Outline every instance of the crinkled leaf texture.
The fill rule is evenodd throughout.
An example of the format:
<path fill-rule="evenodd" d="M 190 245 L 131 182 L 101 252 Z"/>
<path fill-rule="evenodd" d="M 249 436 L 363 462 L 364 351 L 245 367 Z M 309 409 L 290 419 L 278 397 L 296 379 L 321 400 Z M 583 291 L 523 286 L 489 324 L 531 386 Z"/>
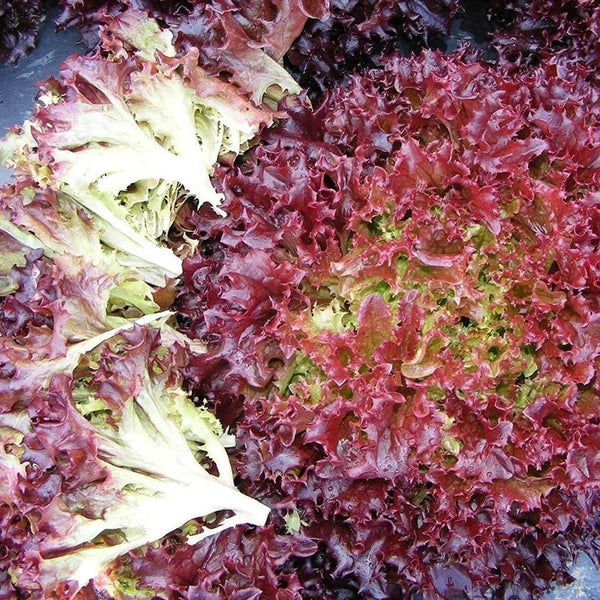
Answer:
<path fill-rule="evenodd" d="M 600 487 L 598 368 L 600 363 L 598 263 L 600 220 L 600 97 L 583 73 L 555 60 L 520 77 L 470 62 L 464 57 L 425 52 L 416 59 L 392 58 L 331 92 L 314 113 L 297 103 L 288 103 L 289 119 L 271 132 L 235 167 L 219 169 L 226 218 L 207 209 L 180 213 L 180 226 L 197 232 L 198 252 L 184 262 L 183 287 L 177 301 L 182 330 L 208 343 L 208 354 L 183 368 L 189 383 L 209 398 L 223 424 L 233 426 L 238 442 L 233 461 L 244 492 L 267 501 L 276 510 L 270 565 L 244 572 L 243 588 L 255 589 L 273 566 L 283 582 L 272 598 L 403 598 L 417 590 L 427 599 L 538 597 L 553 581 L 568 579 L 566 564 L 579 549 L 596 556 L 597 513 Z M 191 573 L 181 585 L 189 598 L 227 597 L 228 563 L 204 581 Z M 281 556 L 276 550 L 308 538 L 315 546 L 296 556 Z M 135 563 L 134 573 L 150 573 L 151 563 Z M 220 552 L 217 539 L 208 560 L 217 562 Z M 167 570 L 164 557 L 154 563 Z"/>
<path fill-rule="evenodd" d="M 402 2 L 391 0 L 331 0 L 329 14 L 326 19 L 309 21 L 300 35 L 295 40 L 285 58 L 285 66 L 316 99 L 329 89 L 344 82 L 350 74 L 359 70 L 375 66 L 380 57 L 396 51 L 415 52 L 425 47 L 436 47 L 442 37 L 449 35 L 452 19 L 459 9 L 460 3 L 456 0 L 425 0 Z"/>
<path fill-rule="evenodd" d="M 9 260 L 10 254 L 6 256 L 6 290 L 0 294 L 3 298 L 4 324 L 3 333 L 18 338 L 33 314 L 50 318 L 56 326 L 53 332 L 57 343 L 60 338 L 64 343 L 84 340 L 146 314 L 158 311 L 160 307 L 153 301 L 152 288 L 143 281 L 153 276 L 154 270 L 151 263 L 141 259 L 133 260 L 131 255 L 115 251 L 101 242 L 101 233 L 89 217 L 63 194 L 36 187 L 31 181 L 22 180 L 17 183 L 0 188 L 0 228 L 20 254 Z M 28 258 L 39 261 L 39 270 L 27 274 L 20 270 Z M 9 317 L 9 306 L 16 312 L 21 312 L 21 317 Z"/>
<path fill-rule="evenodd" d="M 137 11 L 141 25 L 149 16 L 160 22 L 162 30 L 173 36 L 173 44 L 179 57 L 193 48 L 199 51 L 198 64 L 212 74 L 218 74 L 233 82 L 259 105 L 265 101 L 275 105 L 285 91 L 294 95 L 301 89 L 279 62 L 308 19 L 323 19 L 327 14 L 327 2 L 320 0 L 277 0 L 271 3 L 260 0 L 230 2 L 226 0 L 212 0 L 208 2 L 193 0 L 170 0 L 166 1 L 146 0 L 88 0 L 82 1 L 60 0 L 65 7 L 59 21 L 62 26 L 76 26 L 82 29 L 84 37 L 91 47 L 98 42 L 113 49 L 116 26 L 116 37 L 127 45 L 135 42 L 131 36 L 126 34 L 120 22 L 125 13 L 131 24 L 131 15 Z"/>
<path fill-rule="evenodd" d="M 44 6 L 42 0 L 1 0 L 0 5 L 0 61 L 16 62 L 34 48 L 37 42 L 40 24 L 45 16 Z"/>
<path fill-rule="evenodd" d="M 179 385 L 178 367 L 186 360 L 186 350 L 178 343 L 167 348 L 159 329 L 139 326 L 129 331 L 120 330 L 86 342 L 84 351 L 68 355 L 53 372 L 38 370 L 28 378 L 31 388 L 9 407 L 3 402 L 0 424 L 5 442 L 0 459 L 0 499 L 3 543 L 8 552 L 2 557 L 17 593 L 36 598 L 71 598 L 93 578 L 102 587 L 103 574 L 117 557 L 159 539 L 190 521 L 187 531 L 189 544 L 239 523 L 264 524 L 270 509 L 236 490 L 228 457 L 223 444 L 221 426 L 211 413 L 194 405 Z M 193 520 L 228 511 L 212 528 Z"/>
<path fill-rule="evenodd" d="M 536 0 L 527 3 L 513 2 L 491 2 L 489 9 L 489 15 L 492 32 L 491 37 L 491 45 L 497 50 L 500 63 L 508 69 L 525 69 L 554 57 L 558 57 L 571 64 L 571 68 L 585 68 L 591 80 L 599 84 L 598 74 L 600 65 L 600 6 L 596 1 L 578 0 L 571 0 L 564 2 L 554 2 L 546 0 Z"/>

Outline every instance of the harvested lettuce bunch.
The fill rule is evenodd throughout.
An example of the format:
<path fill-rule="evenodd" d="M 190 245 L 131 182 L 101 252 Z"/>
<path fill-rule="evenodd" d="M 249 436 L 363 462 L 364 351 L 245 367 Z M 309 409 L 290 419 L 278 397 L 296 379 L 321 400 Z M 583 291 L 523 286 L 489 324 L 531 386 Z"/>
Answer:
<path fill-rule="evenodd" d="M 251 45 L 243 56 L 256 58 L 254 67 L 238 57 L 246 70 L 241 79 L 201 68 L 200 49 L 175 47 L 175 38 L 145 12 L 129 11 L 105 16 L 101 30 L 101 45 L 89 57 L 70 57 L 57 76 L 40 84 L 39 106 L 24 127 L 13 129 L 0 146 L 0 160 L 15 171 L 13 183 L 0 189 L 0 242 L 4 251 L 0 267 L 0 509 L 0 596 L 60 599 L 147 591 L 148 587 L 129 567 L 129 561 L 176 539 L 195 547 L 199 541 L 240 524 L 264 525 L 270 509 L 236 490 L 226 449 L 235 442 L 206 407 L 182 389 L 180 371 L 194 353 L 204 353 L 205 343 L 195 343 L 166 324 L 170 306 L 182 260 L 166 245 L 172 224 L 183 200 L 218 211 L 222 198 L 210 180 L 217 162 L 232 163 L 235 156 L 247 148 L 261 128 L 279 117 L 267 92 L 280 98 L 283 90 L 299 89 L 274 59 Z M 156 582 L 162 594 L 171 594 L 174 582 Z M 296 31 L 306 19 L 284 21 L 286 26 Z M 273 49 L 286 43 L 269 29 Z M 252 70 L 253 86 L 239 88 Z"/>
<path fill-rule="evenodd" d="M 0 157 L 7 166 L 14 167 L 17 177 L 33 179 L 39 186 L 56 190 L 90 214 L 105 243 L 154 266 L 154 273 L 142 272 L 146 280 L 157 285 L 180 274 L 180 259 L 161 245 L 170 227 L 183 194 L 193 195 L 200 206 L 204 202 L 216 207 L 221 201 L 210 180 L 215 163 L 222 157 L 234 156 L 245 148 L 261 127 L 272 123 L 274 115 L 270 110 L 257 107 L 241 95 L 236 86 L 207 75 L 197 64 L 197 50 L 176 59 L 168 36 L 162 35 L 153 21 L 142 20 L 137 13 L 127 13 L 106 28 L 115 38 L 128 40 L 126 49 L 118 44 L 105 50 L 112 56 L 71 57 L 63 63 L 58 80 L 50 79 L 42 86 L 41 105 L 32 118 L 21 130 L 13 130 L 2 144 Z"/>

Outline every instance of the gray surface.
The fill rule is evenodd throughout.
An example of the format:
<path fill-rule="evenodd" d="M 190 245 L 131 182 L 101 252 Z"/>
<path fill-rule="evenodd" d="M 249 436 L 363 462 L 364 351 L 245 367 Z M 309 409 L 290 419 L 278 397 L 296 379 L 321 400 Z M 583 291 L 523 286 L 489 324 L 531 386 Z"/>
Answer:
<path fill-rule="evenodd" d="M 570 571 L 572 576 L 577 580 L 575 582 L 567 586 L 558 587 L 554 590 L 545 596 L 545 600 L 598 600 L 600 597 L 600 572 L 594 566 L 592 562 L 586 555 L 582 555 Z"/>
<path fill-rule="evenodd" d="M 39 45 L 28 57 L 23 58 L 17 66 L 0 63 L 0 138 L 4 135 L 6 129 L 25 120 L 33 107 L 36 93 L 36 83 L 48 76 L 57 73 L 60 63 L 68 56 L 79 51 L 77 44 L 78 34 L 73 31 L 55 33 L 53 20 L 57 17 L 57 8 L 51 11 L 42 27 Z M 570 571 L 576 580 L 573 584 L 557 588 L 545 596 L 545 600 L 600 600 L 600 571 L 596 570 L 588 557 L 583 554 Z M 10 172 L 0 166 L 0 183 L 10 180 Z M 455 26 L 453 33 L 456 39 L 464 39 Z M 450 42 L 446 51 L 451 51 L 454 45 Z"/>
<path fill-rule="evenodd" d="M 50 75 L 57 73 L 60 63 L 68 56 L 78 51 L 77 41 L 79 37 L 78 33 L 72 30 L 55 33 L 54 20 L 57 16 L 58 8 L 54 7 L 48 15 L 42 26 L 39 45 L 30 55 L 24 58 L 15 66 L 0 62 L 0 137 L 4 136 L 7 128 L 21 124 L 26 119 L 33 107 L 37 90 L 34 84 Z M 0 184 L 10 180 L 10 172 L 0 166 Z"/>

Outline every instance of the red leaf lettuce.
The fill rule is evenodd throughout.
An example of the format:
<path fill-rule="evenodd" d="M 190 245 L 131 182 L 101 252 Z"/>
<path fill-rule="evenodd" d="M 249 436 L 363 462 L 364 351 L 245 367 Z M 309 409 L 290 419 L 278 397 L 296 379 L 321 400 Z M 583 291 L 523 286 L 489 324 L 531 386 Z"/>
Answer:
<path fill-rule="evenodd" d="M 525 75 L 511 77 L 462 58 L 427 52 L 415 59 L 393 58 L 329 93 L 313 115 L 298 103 L 286 106 L 291 116 L 233 167 L 219 169 L 227 217 L 218 216 L 208 208 L 180 213 L 179 225 L 196 233 L 199 251 L 184 262 L 183 284 L 177 302 L 182 330 L 208 344 L 208 354 L 183 368 L 189 383 L 210 400 L 223 423 L 233 425 L 238 443 L 233 462 L 241 477 L 241 489 L 275 507 L 288 528 L 274 532 L 277 540 L 311 539 L 317 548 L 310 556 L 272 557 L 281 572 L 295 571 L 302 587 L 293 598 L 400 598 L 416 590 L 426 598 L 480 598 L 491 589 L 498 598 L 538 596 L 553 581 L 568 578 L 565 565 L 579 548 L 593 554 L 600 481 L 598 387 L 600 301 L 598 296 L 600 139 L 598 94 L 581 73 L 554 61 Z M 245 586 L 252 588 L 264 573 L 246 572 Z M 285 585 L 270 598 L 289 598 Z"/>

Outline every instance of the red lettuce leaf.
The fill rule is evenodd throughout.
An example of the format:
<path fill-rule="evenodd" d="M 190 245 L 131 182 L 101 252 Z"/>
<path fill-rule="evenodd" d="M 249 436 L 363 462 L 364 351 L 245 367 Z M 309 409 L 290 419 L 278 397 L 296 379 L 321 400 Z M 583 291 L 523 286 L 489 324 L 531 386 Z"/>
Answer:
<path fill-rule="evenodd" d="M 42 0 L 1 0 L 0 5 L 0 61 L 16 62 L 34 48 L 37 42 L 40 24 L 45 15 L 45 7 Z"/>
<path fill-rule="evenodd" d="M 320 21 L 309 21 L 286 55 L 286 65 L 292 74 L 297 77 L 302 86 L 310 90 L 313 96 L 319 97 L 327 90 L 342 82 L 353 72 L 376 65 L 379 57 L 396 51 L 409 49 L 415 51 L 428 47 L 438 39 L 449 33 L 452 19 L 460 7 L 458 0 L 434 0 L 399 2 L 384 0 L 357 0 L 350 2 L 343 0 L 333 0 L 330 4 L 330 13 L 327 19 Z"/>
<path fill-rule="evenodd" d="M 499 54 L 499 62 L 510 69 L 527 69 L 534 65 L 540 64 L 552 57 L 560 57 L 571 64 L 571 68 L 581 67 L 587 70 L 590 78 L 598 84 L 598 68 L 600 64 L 600 8 L 596 2 L 588 2 L 584 0 L 571 0 L 564 2 L 554 2 L 546 0 L 534 0 L 528 3 L 512 2 L 492 2 L 489 11 L 490 21 L 494 30 L 491 37 L 491 44 Z"/>

